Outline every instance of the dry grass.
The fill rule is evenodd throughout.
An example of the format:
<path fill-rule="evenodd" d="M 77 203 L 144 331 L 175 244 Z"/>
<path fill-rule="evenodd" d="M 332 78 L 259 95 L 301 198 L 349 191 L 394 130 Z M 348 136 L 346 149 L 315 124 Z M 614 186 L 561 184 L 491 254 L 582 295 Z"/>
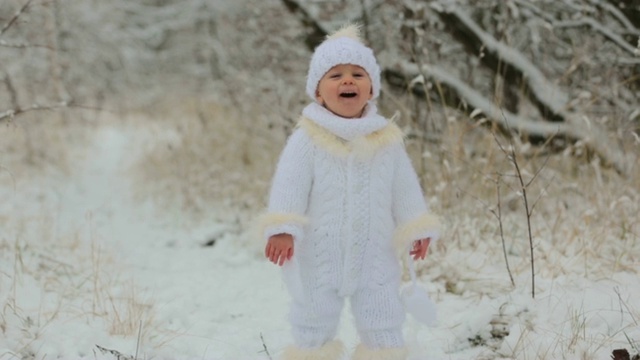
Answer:
<path fill-rule="evenodd" d="M 151 199 L 164 209 L 172 208 L 198 219 L 220 215 L 222 209 L 225 222 L 246 223 L 249 217 L 236 218 L 237 214 L 248 214 L 264 205 L 266 193 L 277 157 L 285 142 L 285 132 L 280 129 L 279 134 L 268 130 L 265 115 L 257 112 L 253 114 L 222 106 L 212 102 L 185 99 L 167 105 L 167 111 L 158 111 L 152 122 L 147 115 L 140 125 L 157 134 L 146 152 L 132 168 L 132 173 L 138 186 L 137 193 L 142 198 Z"/>
<path fill-rule="evenodd" d="M 35 356 L 40 346 L 47 343 L 49 336 L 55 336 L 48 328 L 57 330 L 67 322 L 83 319 L 89 329 L 106 329 L 109 334 L 135 338 L 141 331 L 140 338 L 146 340 L 149 333 L 153 328 L 153 306 L 136 290 L 136 285 L 132 283 L 122 283 L 122 268 L 108 250 L 101 248 L 97 239 L 93 238 L 90 230 L 91 224 L 70 233 L 62 233 L 56 236 L 55 215 L 44 215 L 0 221 L 0 228 L 16 230 L 15 234 L 8 231 L 0 240 L 0 335 L 17 342 L 11 344 L 14 352 L 23 357 Z"/>
<path fill-rule="evenodd" d="M 537 201 L 532 217 L 532 224 L 536 273 L 536 293 L 545 300 L 536 304 L 554 303 L 559 309 L 570 305 L 567 318 L 551 319 L 551 323 L 537 322 L 536 317 L 546 319 L 546 313 L 531 314 L 524 313 L 510 315 L 510 329 L 514 337 L 496 353 L 512 358 L 555 359 L 560 355 L 588 359 L 617 347 L 631 345 L 620 343 L 621 333 L 637 330 L 638 308 L 625 298 L 620 300 L 620 323 L 611 326 L 616 332 L 596 335 L 587 324 L 600 319 L 612 310 L 603 306 L 601 315 L 598 309 L 583 309 L 569 299 L 556 298 L 553 282 L 569 287 L 573 282 L 589 284 L 616 280 L 614 274 L 640 274 L 640 200 L 640 170 L 636 158 L 629 177 L 625 178 L 586 155 L 579 144 L 559 153 L 549 152 L 547 148 L 515 143 L 515 149 L 527 180 L 538 174 L 527 190 L 530 200 Z M 427 147 L 425 189 L 432 202 L 433 210 L 442 214 L 446 224 L 445 234 L 430 256 L 430 260 L 421 264 L 420 273 L 445 293 L 439 296 L 459 296 L 469 299 L 494 299 L 510 304 L 522 303 L 518 295 L 530 292 L 531 274 L 525 210 L 512 166 L 500 150 L 493 135 L 482 128 L 458 120 L 448 124 L 440 144 Z M 511 285 L 504 259 L 498 221 L 490 211 L 497 208 L 497 180 L 501 180 L 502 218 L 509 262 L 515 278 L 515 288 Z M 421 161 L 416 144 L 409 143 L 416 165 Z M 627 143 L 629 155 L 637 156 L 637 144 Z M 495 340 L 490 352 L 494 354 L 503 342 Z M 609 289 L 605 296 L 618 301 L 613 290 Z M 497 138 L 505 145 L 508 140 Z"/>
<path fill-rule="evenodd" d="M 38 178 L 45 174 L 65 176 L 73 174 L 75 161 L 81 160 L 81 153 L 71 156 L 70 151 L 84 148 L 90 132 L 96 127 L 100 115 L 90 111 L 61 111 L 45 111 L 28 113 L 21 115 L 10 121 L 0 122 L 0 185 L 14 187 L 16 183 L 30 179 Z"/>
<path fill-rule="evenodd" d="M 535 243 L 535 257 L 538 262 L 539 276 L 551 277 L 579 271 L 580 275 L 591 278 L 604 277 L 619 271 L 637 272 L 640 259 L 640 184 L 633 180 L 640 176 L 640 168 L 636 165 L 629 178 L 620 177 L 613 170 L 604 168 L 595 160 L 578 159 L 570 154 L 575 148 L 556 154 L 549 154 L 545 148 L 534 148 L 527 144 L 516 144 L 516 150 L 527 180 L 538 174 L 527 191 L 531 200 L 536 202 L 532 217 Z M 497 145 L 494 137 L 485 130 L 463 125 L 451 125 L 443 140 L 441 158 L 432 157 L 428 168 L 438 169 L 429 173 L 427 191 L 436 201 L 433 208 L 445 215 L 448 223 L 447 240 L 442 242 L 440 250 L 445 253 L 457 249 L 475 249 L 487 246 L 498 262 L 502 250 L 497 231 L 498 223 L 489 211 L 497 206 L 497 179 L 501 181 L 503 220 L 514 260 L 526 263 L 527 246 L 526 233 L 526 216 L 513 169 Z M 527 267 L 522 264 L 515 269 L 526 272 Z M 504 144 L 509 143 L 503 139 L 497 139 Z"/>
<path fill-rule="evenodd" d="M 101 125 L 102 115 L 91 112 L 36 112 L 23 115 L 0 126 L 0 189 L 4 190 L 3 194 L 30 197 L 22 192 L 32 187 L 25 184 L 47 180 L 41 184 L 41 193 L 32 199 L 36 203 L 26 204 L 14 214 L 8 209 L 0 215 L 0 228 L 5 230 L 0 238 L 0 294 L 0 328 L 3 332 L 20 331 L 24 336 L 6 337 L 25 339 L 15 346 L 21 354 L 29 353 L 49 324 L 79 317 L 86 318 L 88 322 L 104 322 L 111 334 L 136 336 L 141 321 L 145 330 L 151 326 L 151 308 L 133 290 L 120 294 L 119 273 L 113 269 L 115 262 L 107 250 L 101 248 L 91 232 L 91 220 L 87 219 L 86 227 L 63 235 L 56 224 L 56 209 L 42 208 L 40 213 L 26 216 L 19 211 L 29 209 L 40 209 L 43 205 L 37 202 L 52 191 L 51 179 L 65 183 L 81 169 L 76 165 L 84 162 L 90 134 Z"/>

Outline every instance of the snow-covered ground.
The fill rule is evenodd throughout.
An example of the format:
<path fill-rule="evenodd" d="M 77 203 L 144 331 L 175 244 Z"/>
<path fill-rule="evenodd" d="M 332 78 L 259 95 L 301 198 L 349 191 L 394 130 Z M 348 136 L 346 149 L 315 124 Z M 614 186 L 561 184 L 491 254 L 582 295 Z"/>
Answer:
<path fill-rule="evenodd" d="M 78 161 L 70 178 L 55 172 L 28 180 L 11 174 L 12 169 L 0 166 L 0 339 L 0 359 L 116 359 L 118 353 L 138 359 L 275 359 L 291 340 L 286 319 L 288 298 L 277 269 L 238 239 L 245 236 L 226 224 L 202 221 L 193 223 L 179 210 L 153 208 L 153 203 L 136 200 L 128 170 L 152 139 L 138 128 L 115 122 L 97 127 L 86 147 L 72 152 Z M 613 349 L 625 348 L 635 355 L 640 347 L 640 284 L 637 257 L 634 268 L 619 268 L 606 278 L 588 280 L 578 271 L 538 276 L 536 299 L 531 298 L 527 269 L 516 272 L 516 289 L 506 286 L 504 264 L 491 263 L 480 248 L 467 252 L 451 252 L 420 278 L 438 305 L 439 323 L 428 329 L 409 318 L 404 329 L 413 359 L 608 359 Z M 352 349 L 358 343 L 347 305 L 338 335 Z M 437 279 L 457 277 L 445 274 L 464 262 L 458 283 L 448 284 Z M 638 235 L 631 234 L 632 248 L 638 249 Z M 214 246 L 202 245 L 215 237 Z"/>

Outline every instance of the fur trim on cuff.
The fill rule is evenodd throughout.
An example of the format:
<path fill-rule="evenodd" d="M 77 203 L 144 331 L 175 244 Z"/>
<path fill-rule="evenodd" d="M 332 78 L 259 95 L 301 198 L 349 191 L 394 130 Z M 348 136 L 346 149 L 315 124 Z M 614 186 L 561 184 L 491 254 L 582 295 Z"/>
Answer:
<path fill-rule="evenodd" d="M 404 253 L 407 247 L 414 241 L 426 238 L 431 238 L 431 244 L 432 244 L 439 239 L 441 226 L 439 218 L 432 214 L 424 214 L 397 227 L 394 236 L 394 244 L 399 253 Z"/>
<path fill-rule="evenodd" d="M 361 343 L 356 349 L 355 354 L 354 352 L 353 360 L 406 360 L 408 356 L 408 350 L 406 347 L 398 348 L 372 349 L 368 348 Z"/>
<path fill-rule="evenodd" d="M 306 217 L 298 214 L 290 213 L 266 213 L 259 217 L 257 228 L 258 238 L 265 240 L 272 236 L 281 233 L 287 233 L 291 235 L 295 238 L 299 238 L 302 234 L 302 227 L 309 221 Z"/>
<path fill-rule="evenodd" d="M 319 348 L 307 349 L 298 348 L 293 346 L 290 346 L 286 348 L 283 354 L 282 360 L 339 360 L 343 355 L 345 351 L 342 342 L 336 340 L 328 343 Z"/>

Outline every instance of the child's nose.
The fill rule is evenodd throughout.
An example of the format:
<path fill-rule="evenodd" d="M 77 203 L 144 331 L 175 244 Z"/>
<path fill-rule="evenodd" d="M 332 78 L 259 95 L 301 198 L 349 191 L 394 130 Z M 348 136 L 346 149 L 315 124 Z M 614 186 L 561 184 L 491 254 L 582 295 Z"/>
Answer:
<path fill-rule="evenodd" d="M 346 84 L 353 84 L 354 82 L 354 77 L 349 75 L 348 75 L 343 78 L 343 83 Z"/>

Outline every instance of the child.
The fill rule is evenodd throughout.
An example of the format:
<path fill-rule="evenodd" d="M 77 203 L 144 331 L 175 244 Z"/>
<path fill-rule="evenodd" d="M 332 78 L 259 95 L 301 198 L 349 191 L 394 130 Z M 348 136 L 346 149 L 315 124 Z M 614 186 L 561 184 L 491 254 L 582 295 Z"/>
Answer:
<path fill-rule="evenodd" d="M 357 26 L 349 25 L 330 36 L 313 52 L 305 91 L 314 101 L 303 110 L 302 117 L 283 150 L 272 183 L 268 211 L 262 218 L 263 233 L 268 242 L 264 253 L 271 261 L 283 267 L 283 277 L 292 298 L 290 314 L 294 344 L 284 351 L 284 360 L 338 360 L 344 352 L 343 345 L 334 339 L 345 297 L 349 297 L 361 343 L 355 351 L 354 360 L 399 360 L 408 357 L 401 330 L 405 315 L 399 292 L 401 269 L 396 252 L 413 255 L 414 259 L 423 259 L 431 242 L 437 240 L 440 231 L 438 219 L 429 213 L 415 172 L 404 147 L 401 130 L 378 113 L 374 102 L 380 91 L 380 69 L 372 51 L 361 42 Z"/>

